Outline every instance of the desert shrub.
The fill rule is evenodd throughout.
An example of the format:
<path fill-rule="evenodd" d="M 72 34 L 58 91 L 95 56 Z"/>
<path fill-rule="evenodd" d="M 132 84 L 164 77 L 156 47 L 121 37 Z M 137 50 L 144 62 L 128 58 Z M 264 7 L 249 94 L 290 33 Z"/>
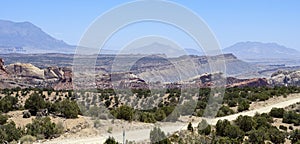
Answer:
<path fill-rule="evenodd" d="M 290 138 L 289 138 L 293 144 L 294 143 L 299 142 L 300 138 L 300 130 L 298 129 L 296 129 L 292 131 L 290 135 Z"/>
<path fill-rule="evenodd" d="M 36 141 L 36 137 L 30 135 L 26 135 L 20 138 L 20 142 L 23 144 L 28 144 L 32 143 Z"/>
<path fill-rule="evenodd" d="M 0 125 L 4 125 L 7 121 L 8 120 L 8 116 L 6 115 L 4 115 L 0 113 Z"/>
<path fill-rule="evenodd" d="M 36 115 L 37 112 L 41 109 L 47 108 L 46 107 L 46 103 L 42 97 L 43 96 L 38 95 L 40 94 L 34 93 L 25 101 L 25 108 L 29 110 L 29 111 L 32 115 Z"/>
<path fill-rule="evenodd" d="M 10 96 L 6 96 L 0 100 L 0 112 L 2 112 L 6 113 L 13 110 L 16 110 L 17 108 L 16 103 L 17 105 L 18 99 L 15 97 Z"/>
<path fill-rule="evenodd" d="M 252 130 L 252 128 L 256 126 L 256 124 L 252 117 L 248 116 L 239 116 L 235 121 L 235 122 L 239 128 L 245 132 L 247 132 L 251 130 Z"/>
<path fill-rule="evenodd" d="M 247 100 L 241 100 L 239 103 L 238 107 L 238 111 L 241 112 L 249 109 L 250 106 Z"/>
<path fill-rule="evenodd" d="M 55 102 L 53 103 L 47 102 L 47 106 L 49 113 L 55 114 L 59 114 L 61 112 L 60 107 L 60 102 Z"/>
<path fill-rule="evenodd" d="M 239 127 L 235 125 L 231 125 L 229 121 L 225 119 L 226 120 L 219 120 L 216 125 L 216 134 L 220 136 L 232 138 L 230 139 L 238 139 L 240 141 L 244 137 L 244 133 Z"/>
<path fill-rule="evenodd" d="M 164 111 L 160 109 L 157 109 L 155 112 L 155 117 L 156 121 L 161 121 L 165 119 L 166 117 L 166 115 Z"/>
<path fill-rule="evenodd" d="M 282 125 L 281 126 L 280 124 L 279 129 L 286 131 L 287 131 L 287 127 Z"/>
<path fill-rule="evenodd" d="M 223 144 L 239 144 L 240 143 L 237 139 L 233 139 L 228 137 L 221 137 L 217 138 L 215 141 L 214 139 L 214 143 Z"/>
<path fill-rule="evenodd" d="M 76 102 L 71 100 L 66 99 L 64 100 L 60 103 L 60 110 L 63 115 L 67 118 L 77 118 L 80 113 L 80 110 Z"/>
<path fill-rule="evenodd" d="M 225 128 L 229 125 L 231 125 L 229 121 L 225 119 L 226 120 L 218 120 L 217 124 L 216 125 L 216 134 L 219 136 L 225 136 Z"/>
<path fill-rule="evenodd" d="M 104 143 L 105 144 L 120 144 L 112 137 L 110 137 L 107 139 L 106 140 Z"/>
<path fill-rule="evenodd" d="M 272 121 L 270 119 L 266 117 L 261 115 L 258 115 L 254 117 L 254 119 L 256 123 L 256 129 L 258 129 L 262 127 L 264 128 L 268 128 L 271 127 L 270 121 Z"/>
<path fill-rule="evenodd" d="M 238 126 L 234 125 L 228 125 L 225 127 L 224 134 L 225 136 L 233 139 L 237 139 L 242 140 L 244 137 L 244 133 Z"/>
<path fill-rule="evenodd" d="M 237 106 L 237 101 L 235 100 L 229 100 L 228 105 L 229 107 L 233 107 Z"/>
<path fill-rule="evenodd" d="M 156 122 L 155 115 L 153 113 L 147 112 L 140 112 L 139 115 L 140 113 L 139 117 L 139 121 L 147 123 L 155 123 Z"/>
<path fill-rule="evenodd" d="M 119 107 L 114 111 L 113 110 L 113 114 L 116 118 L 120 119 L 129 120 L 127 121 L 132 121 L 133 119 L 134 109 L 128 106 L 124 105 Z"/>
<path fill-rule="evenodd" d="M 23 131 L 19 128 L 16 128 L 16 127 L 15 123 L 11 121 L 12 122 L 7 123 L 3 125 L 0 125 L 0 143 L 4 143 L 5 141 L 10 142 L 14 141 L 18 141 L 22 135 Z"/>
<path fill-rule="evenodd" d="M 289 112 L 284 113 L 282 122 L 285 123 L 291 124 L 293 123 L 295 125 L 299 125 L 300 123 L 300 114 L 295 113 L 297 112 L 291 111 L 287 111 Z"/>
<path fill-rule="evenodd" d="M 248 135 L 248 141 L 251 143 L 255 143 L 259 144 L 264 143 L 264 141 L 268 139 L 268 136 L 266 134 L 266 129 L 262 128 L 258 128 L 260 129 L 250 131 Z"/>
<path fill-rule="evenodd" d="M 197 130 L 198 128 L 198 133 L 200 134 L 209 135 L 211 132 L 211 126 L 209 125 L 208 124 L 206 120 L 202 120 L 198 125 Z"/>
<path fill-rule="evenodd" d="M 268 129 L 268 134 L 271 141 L 272 142 L 277 144 L 278 143 L 284 143 L 285 141 L 285 136 L 284 132 L 283 132 L 279 130 L 275 127 L 271 127 L 273 128 Z"/>
<path fill-rule="evenodd" d="M 284 112 L 285 112 L 283 108 L 272 108 L 269 114 L 270 114 L 270 116 L 277 118 L 283 118 Z"/>
<path fill-rule="evenodd" d="M 230 107 L 222 105 L 222 106 L 219 110 L 217 114 L 217 117 L 220 117 L 232 114 L 234 114 L 234 112 L 231 108 L 230 110 Z"/>
<path fill-rule="evenodd" d="M 55 123 L 52 123 L 49 117 L 45 117 L 43 118 L 39 118 L 33 119 L 33 122 L 26 125 L 27 131 L 25 132 L 29 135 L 35 136 L 39 138 L 46 138 L 46 139 L 50 138 L 57 137 L 62 133 L 61 126 L 58 127 Z"/>

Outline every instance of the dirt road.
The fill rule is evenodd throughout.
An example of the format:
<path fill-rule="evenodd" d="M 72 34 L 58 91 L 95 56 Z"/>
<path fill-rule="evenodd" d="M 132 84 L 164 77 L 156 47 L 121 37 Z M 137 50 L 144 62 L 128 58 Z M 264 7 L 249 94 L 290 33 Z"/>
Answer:
<path fill-rule="evenodd" d="M 215 125 L 220 118 L 221 120 L 226 119 L 230 121 L 235 120 L 238 116 L 243 115 L 253 116 L 257 113 L 268 113 L 273 107 L 282 108 L 286 107 L 295 103 L 300 102 L 300 93 L 299 96 L 299 97 L 298 97 L 274 104 L 266 106 L 253 110 L 242 112 L 235 114 L 227 116 L 211 119 L 207 119 L 208 123 L 212 125 Z M 118 133 L 100 135 L 96 137 L 77 138 L 69 139 L 57 140 L 53 140 L 43 143 L 50 144 L 103 144 L 106 139 L 110 136 L 113 136 L 117 141 L 122 142 L 123 140 L 123 132 L 116 132 Z M 141 129 L 129 131 L 125 132 L 126 138 L 126 139 L 131 140 L 133 140 L 137 142 L 139 141 L 143 141 L 149 139 L 150 131 L 153 128 L 143 128 L 145 129 Z M 170 134 L 180 130 L 186 129 L 187 125 L 186 123 L 182 123 L 176 122 L 178 123 L 169 123 L 161 126 L 161 129 L 166 133 L 170 133 Z M 197 126 L 199 122 L 193 122 L 193 126 Z"/>

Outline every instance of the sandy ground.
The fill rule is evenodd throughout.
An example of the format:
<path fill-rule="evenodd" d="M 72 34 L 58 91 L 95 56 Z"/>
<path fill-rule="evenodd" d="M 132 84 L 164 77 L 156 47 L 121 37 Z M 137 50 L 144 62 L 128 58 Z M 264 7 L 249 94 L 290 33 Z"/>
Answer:
<path fill-rule="evenodd" d="M 119 121 L 113 124 L 107 120 L 106 125 L 103 121 L 104 126 L 100 128 L 97 134 L 84 137 L 79 137 L 75 135 L 68 137 L 62 137 L 48 141 L 42 143 L 51 144 L 103 144 L 106 139 L 110 136 L 113 136 L 117 141 L 122 142 L 123 140 L 123 133 L 121 125 L 125 126 L 125 136 L 127 140 L 133 140 L 137 142 L 148 142 L 150 131 L 155 125 L 153 124 L 148 124 L 136 122 L 131 123 Z M 215 125 L 218 120 L 222 119 L 227 119 L 231 121 L 236 119 L 238 116 L 243 115 L 253 116 L 257 113 L 266 113 L 270 111 L 273 107 L 282 108 L 286 107 L 295 103 L 300 102 L 300 94 L 292 94 L 286 98 L 280 97 L 272 98 L 265 102 L 257 102 L 252 105 L 250 110 L 243 112 L 227 116 L 211 119 L 207 119 L 210 124 Z M 188 121 L 192 121 L 193 126 L 196 127 L 202 118 L 190 117 L 188 118 L 182 118 L 184 122 L 168 123 L 157 123 L 164 132 L 171 134 L 177 131 L 186 129 Z M 114 129 L 112 133 L 109 133 L 105 130 L 108 126 Z M 279 122 L 277 124 L 278 126 L 283 123 Z"/>
<path fill-rule="evenodd" d="M 271 98 L 265 101 L 255 102 L 253 102 L 250 106 L 249 110 L 252 110 L 263 107 L 274 104 L 285 101 L 297 98 L 300 98 L 300 94 L 291 94 L 286 97 L 280 96 Z"/>

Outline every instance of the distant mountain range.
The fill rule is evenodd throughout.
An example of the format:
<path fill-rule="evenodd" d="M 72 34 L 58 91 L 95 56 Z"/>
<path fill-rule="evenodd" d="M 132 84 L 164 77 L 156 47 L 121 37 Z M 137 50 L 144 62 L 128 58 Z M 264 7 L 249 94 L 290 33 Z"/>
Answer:
<path fill-rule="evenodd" d="M 65 52 L 63 53 L 73 52 L 75 47 L 68 44 L 61 40 L 58 40 L 54 38 L 46 33 L 40 28 L 29 22 L 11 22 L 13 21 L 0 20 L 0 52 L 3 53 L 11 53 L 15 52 L 24 53 L 30 53 L 35 52 L 33 53 L 58 52 Z"/>
<path fill-rule="evenodd" d="M 76 47 L 68 44 L 61 40 L 58 40 L 46 33 L 40 28 L 29 22 L 15 22 L 3 20 L 0 20 L 0 53 L 55 53 L 74 53 Z M 240 59 L 244 60 L 259 59 L 291 59 L 300 58 L 300 52 L 294 49 L 288 48 L 284 46 L 274 43 L 248 42 L 239 42 L 227 48 L 223 49 L 223 53 L 232 53 Z M 192 55 L 203 55 L 203 51 L 191 48 L 184 48 L 184 50 L 173 46 L 160 43 L 156 42 L 139 48 L 133 48 L 128 50 L 124 53 L 140 54 L 158 54 L 167 53 L 174 56 L 185 55 L 185 54 Z M 119 50 L 111 50 L 108 48 L 103 48 L 100 53 L 103 54 L 118 54 Z"/>
<path fill-rule="evenodd" d="M 222 50 L 225 53 L 232 53 L 240 59 L 244 60 L 259 59 L 291 59 L 300 58 L 300 52 L 294 49 L 290 48 L 274 43 L 270 43 L 252 42 L 240 42 Z"/>

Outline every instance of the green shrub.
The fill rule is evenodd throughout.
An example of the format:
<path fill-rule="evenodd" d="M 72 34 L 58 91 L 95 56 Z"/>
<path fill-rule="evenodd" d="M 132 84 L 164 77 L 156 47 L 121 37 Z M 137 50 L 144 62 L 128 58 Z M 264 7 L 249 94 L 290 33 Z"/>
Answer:
<path fill-rule="evenodd" d="M 235 121 L 235 122 L 239 127 L 239 128 L 245 132 L 247 132 L 251 130 L 252 130 L 252 128 L 256 126 L 256 124 L 252 117 L 248 116 L 239 116 Z"/>
<path fill-rule="evenodd" d="M 124 105 L 116 109 L 115 113 L 115 117 L 119 119 L 123 119 L 125 120 L 132 121 L 133 119 L 134 109 L 128 106 Z"/>
<path fill-rule="evenodd" d="M 241 101 L 238 106 L 238 111 L 241 112 L 249 109 L 250 105 L 249 104 L 246 100 L 241 100 Z"/>
<path fill-rule="evenodd" d="M 43 118 L 39 118 L 33 119 L 33 122 L 26 125 L 27 131 L 25 132 L 29 135 L 36 136 L 38 138 L 46 138 L 46 139 L 50 138 L 57 137 L 62 133 L 61 126 L 58 127 L 55 123 L 52 123 L 49 117 L 45 117 Z"/>
<path fill-rule="evenodd" d="M 105 144 L 120 144 L 112 137 L 110 137 L 107 139 L 106 140 L 104 143 Z"/>
<path fill-rule="evenodd" d="M 26 135 L 20 138 L 20 142 L 23 144 L 27 144 L 25 143 L 29 144 L 32 143 L 36 141 L 36 137 L 30 135 Z"/>
<path fill-rule="evenodd" d="M 8 116 L 6 115 L 4 115 L 0 113 L 0 125 L 4 125 L 7 121 L 8 120 Z"/>
<path fill-rule="evenodd" d="M 160 109 L 157 109 L 155 113 L 155 117 L 156 121 L 161 121 L 165 119 L 166 117 L 166 115 L 164 111 Z"/>
<path fill-rule="evenodd" d="M 228 115 L 234 114 L 234 112 L 231 108 L 230 110 L 230 107 L 222 105 L 222 106 L 219 110 L 217 114 L 217 117 L 220 117 Z"/>
<path fill-rule="evenodd" d="M 63 115 L 67 118 L 77 118 L 80 113 L 80 110 L 76 102 L 75 101 L 71 101 L 71 100 L 66 99 L 64 100 L 60 103 L 60 110 Z"/>
<path fill-rule="evenodd" d="M 298 129 L 294 130 L 293 130 L 290 135 L 290 139 L 292 143 L 294 143 L 299 142 L 300 138 L 300 130 Z"/>
<path fill-rule="evenodd" d="M 281 126 L 280 124 L 279 129 L 286 131 L 287 131 L 287 127 L 282 125 Z"/>
<path fill-rule="evenodd" d="M 266 134 L 266 129 L 262 128 L 257 129 L 259 130 L 253 130 L 249 132 L 248 139 L 250 143 L 261 144 L 263 144 L 265 141 L 266 139 L 267 141 L 268 137 Z"/>
<path fill-rule="evenodd" d="M 219 136 L 225 136 L 225 128 L 229 125 L 231 125 L 229 121 L 225 119 L 226 120 L 218 120 L 217 124 L 216 125 L 216 134 Z"/>
<path fill-rule="evenodd" d="M 270 114 L 270 116 L 277 118 L 283 118 L 284 112 L 285 112 L 283 108 L 272 108 L 269 114 Z"/>
<path fill-rule="evenodd" d="M 291 111 L 286 112 L 283 116 L 283 118 L 282 122 L 285 123 L 291 124 L 293 123 L 295 125 L 299 125 L 300 123 L 300 114 L 295 113 L 297 112 Z"/>
<path fill-rule="evenodd" d="M 209 125 L 208 124 L 206 120 L 202 120 L 198 125 L 197 129 L 198 127 L 198 133 L 200 134 L 209 135 L 211 132 L 211 126 Z"/>
<path fill-rule="evenodd" d="M 36 115 L 39 110 L 42 109 L 46 108 L 46 103 L 43 98 L 43 97 L 38 94 L 39 93 L 33 93 L 25 102 L 25 108 L 29 110 L 29 111 L 32 115 Z"/>
<path fill-rule="evenodd" d="M 285 141 L 285 136 L 284 132 L 283 132 L 279 130 L 275 127 L 271 127 L 273 128 L 268 129 L 268 133 L 271 141 L 272 142 L 276 144 L 280 143 L 284 143 Z"/>
<path fill-rule="evenodd" d="M 0 100 L 0 112 L 2 112 L 6 113 L 10 111 L 15 110 L 17 109 L 16 104 L 18 103 L 18 99 L 15 97 L 10 96 L 6 96 Z"/>
<path fill-rule="evenodd" d="M 0 125 L 0 143 L 4 143 L 6 141 L 10 142 L 13 141 L 18 141 L 22 135 L 23 131 L 19 128 L 16 128 L 16 127 L 15 123 L 11 121 L 12 122 L 7 123 L 3 125 Z"/>

